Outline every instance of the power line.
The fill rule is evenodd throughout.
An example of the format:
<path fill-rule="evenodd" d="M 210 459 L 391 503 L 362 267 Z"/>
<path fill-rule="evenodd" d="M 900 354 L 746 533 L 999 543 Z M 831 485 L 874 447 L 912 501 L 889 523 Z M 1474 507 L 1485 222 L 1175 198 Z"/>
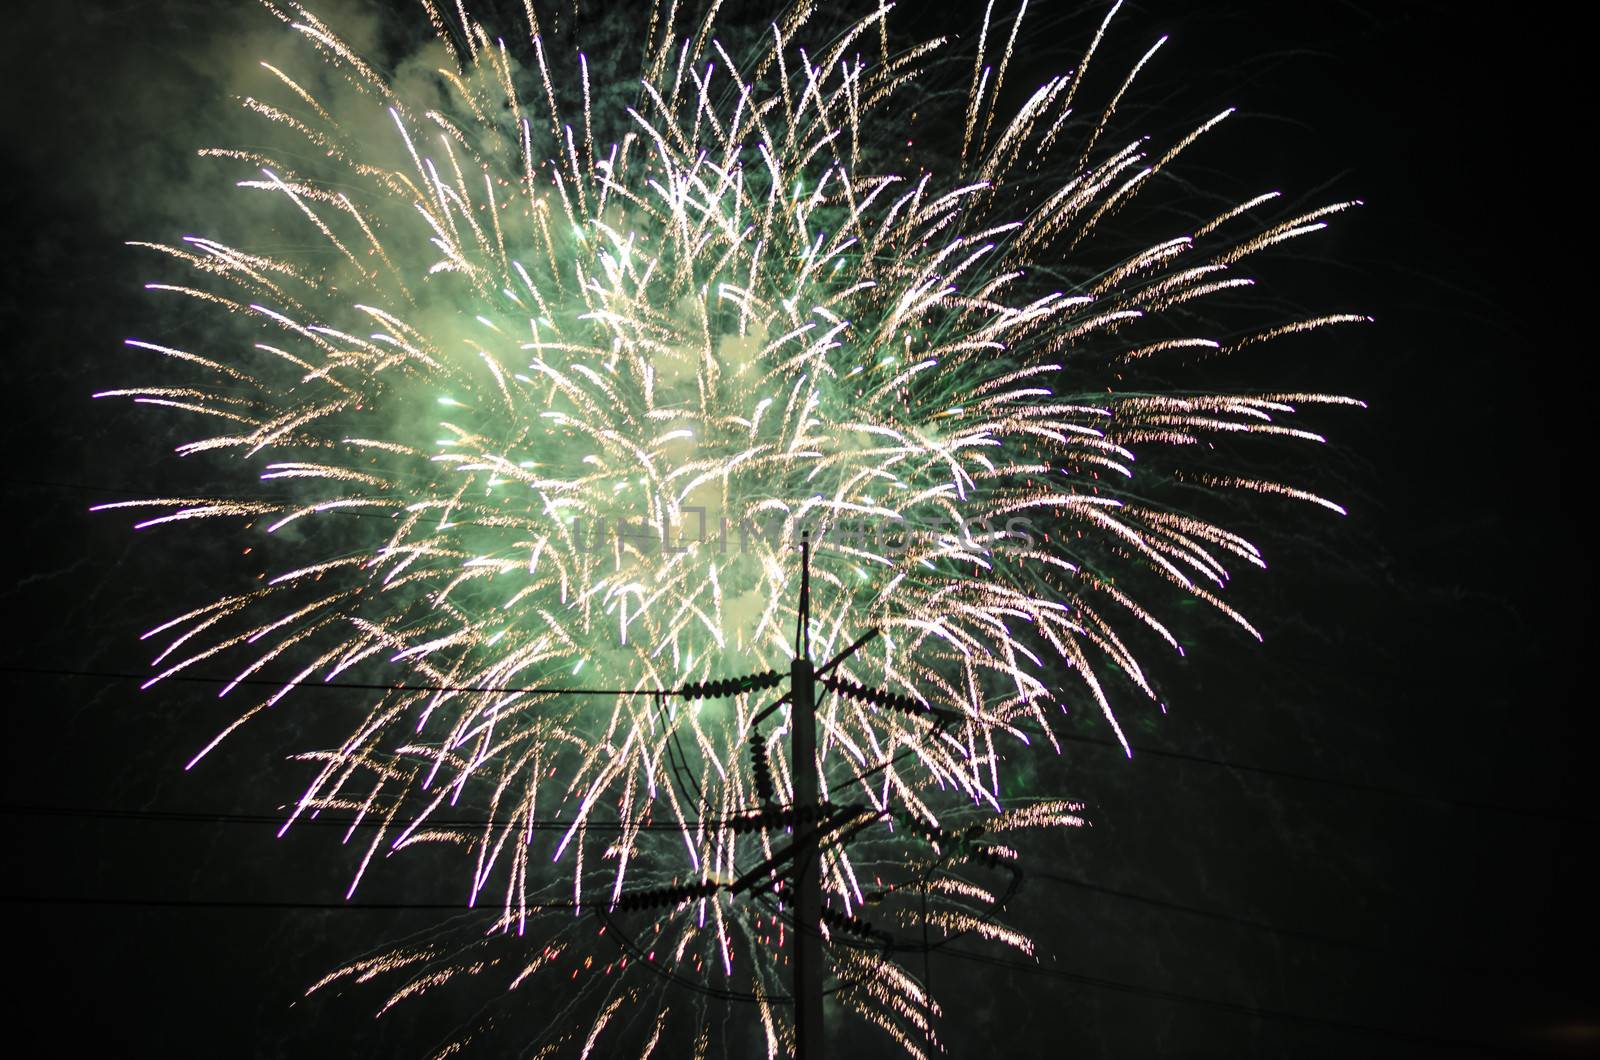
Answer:
<path fill-rule="evenodd" d="M 1394 1031 L 1390 1029 L 1321 1018 L 1283 1010 L 1275 1010 L 1104 979 L 940 946 L 936 948 L 954 957 L 1012 969 L 1029 974 L 1042 974 L 1104 989 L 1112 989 L 1165 1000 L 1210 1006 L 1260 1019 L 1283 1019 L 1393 1038 L 1428 1041 L 1452 1047 L 1465 1044 Z M 265 679 L 222 679 L 186 674 L 177 679 L 201 683 L 233 685 L 247 683 L 280 689 L 308 684 L 317 687 L 386 692 L 402 691 L 486 693 L 498 695 L 533 693 L 580 695 L 639 695 L 698 697 L 702 695 L 733 695 L 727 681 L 675 690 L 564 688 L 516 688 L 460 686 L 390 685 L 349 682 L 284 682 Z M 820 950 L 814 956 L 806 950 L 807 920 L 805 913 L 807 857 L 801 857 L 791 875 L 791 886 L 799 896 L 795 927 L 795 986 L 796 1016 L 801 1055 L 807 1055 L 806 1039 L 820 1043 Z M 456 903 L 295 903 L 234 899 L 230 900 L 102 898 L 59 898 L 8 896 L 0 900 L 13 904 L 57 904 L 220 908 L 385 909 L 444 909 L 468 911 L 475 907 Z M 796 696 L 796 713 L 809 741 L 813 721 L 812 670 L 806 638 L 806 580 L 803 573 L 796 649 L 798 661 L 790 674 L 792 687 L 804 677 L 803 691 L 790 693 Z M 4 667 L 12 672 L 138 680 L 144 677 L 140 674 L 36 668 Z M 1139 749 L 1154 756 L 1193 761 L 1228 768 L 1242 768 L 1269 775 L 1296 776 L 1286 771 L 1238 766 L 1228 762 L 1179 753 Z M 604 917 L 603 908 L 608 903 L 567 901 L 555 904 L 539 903 L 519 908 L 576 910 L 588 908 Z M 1245 923 L 1241 918 L 1234 918 L 1142 896 L 1130 896 L 1154 905 Z M 1341 785 L 1415 798 L 1411 793 L 1347 782 Z M 813 753 L 796 738 L 795 755 L 810 764 Z M 809 798 L 796 791 L 796 804 L 816 805 L 815 778 Z M 1111 741 L 1069 736 L 1064 738 L 1091 745 L 1115 746 Z M 1115 891 L 1064 877 L 1054 877 L 1060 882 L 1074 883 L 1111 893 Z M 798 823 L 791 852 L 803 850 Z M 810 979 L 802 975 L 803 967 L 815 964 Z M 1259 929 L 1279 931 L 1269 925 L 1247 922 Z M 808 919 L 816 921 L 818 931 L 822 923 L 815 911 Z M 924 944 L 925 963 L 933 947 Z M 1326 778 L 1308 777 L 1326 783 L 1340 783 Z M 810 889 L 816 891 L 815 867 Z M 807 1026 L 814 1021 L 818 1025 L 807 1034 Z M 813 1009 L 810 1020 L 806 1019 L 807 1009 Z M 820 943 L 820 937 L 812 942 L 813 949 Z M 926 912 L 924 908 L 924 929 L 926 933 Z"/>
<path fill-rule="evenodd" d="M 1242 763 L 1185 752 L 1130 745 L 1133 754 L 1220 767 L 1233 770 L 1337 787 L 1389 797 L 1442 804 L 1458 808 L 1589 824 L 1597 823 L 1594 819 L 1560 809 L 1540 807 L 1526 807 L 1461 799 L 1341 778 Z M 1122 750 L 1122 745 L 1112 740 L 1072 734 L 1057 734 L 1056 739 L 1066 742 L 1080 743 Z"/>
<path fill-rule="evenodd" d="M 1266 932 L 1300 938 L 1312 941 L 1361 949 L 1382 953 L 1392 952 L 1371 945 L 1313 932 L 1282 927 L 1261 921 L 1099 884 L 1079 878 L 1048 872 L 1033 870 L 1028 873 L 1029 880 L 1044 880 L 1116 898 L 1251 928 Z"/>
<path fill-rule="evenodd" d="M 942 949 L 938 952 L 955 958 L 1058 979 L 1096 988 L 1173 1002 L 1208 1007 L 1257 1019 L 1275 1020 L 1393 1039 L 1457 1050 L 1465 1048 L 1517 1056 L 1526 1054 L 1476 1042 L 1449 1038 L 1278 1009 L 1269 1008 L 1135 984 L 963 950 Z"/>
<path fill-rule="evenodd" d="M 0 905 L 43 905 L 164 908 L 389 911 L 406 910 L 481 912 L 504 913 L 504 907 L 471 906 L 460 902 L 404 902 L 302 901 L 246 899 L 143 898 L 111 896 L 0 895 Z M 518 904 L 515 908 L 536 911 L 596 909 L 606 906 L 609 902 L 576 902 L 565 901 Z"/>
<path fill-rule="evenodd" d="M 1592 824 L 1597 820 L 1555 808 L 1527 807 L 1453 798 L 1370 783 L 1227 761 L 1195 754 L 1145 747 L 1131 747 L 1138 754 L 1320 784 L 1386 796 L 1435 803 L 1469 810 Z M 643 690 L 572 688 L 504 689 L 442 686 L 304 682 L 283 683 L 257 678 L 237 683 L 277 687 L 293 686 L 336 688 L 370 691 L 429 691 L 591 695 L 672 694 Z M 5 477 L 0 482 L 41 488 L 126 495 L 152 498 L 156 496 L 145 491 L 48 480 Z M 141 674 L 53 670 L 42 668 L 0 667 L 0 672 L 56 673 L 66 676 L 95 676 L 147 680 L 149 676 Z M 1121 749 L 1117 742 L 1088 736 L 1056 734 L 1057 740 Z M 165 680 L 225 684 L 232 680 L 176 675 Z M 264 498 L 287 504 L 300 503 L 293 498 Z M 335 509 L 349 515 L 375 515 L 343 509 Z M 260 496 L 235 498 L 242 500 L 262 500 Z"/>
<path fill-rule="evenodd" d="M 1223 911 L 1139 893 L 1049 871 L 1029 870 L 1026 879 L 1063 885 L 1105 896 L 1298 940 L 1404 959 L 1449 970 L 1501 976 L 1509 973 L 1504 970 L 1444 962 L 1352 939 L 1283 926 Z M 0 804 L 1 815 L 144 821 L 155 823 L 188 823 L 281 826 L 287 818 L 282 814 L 205 813 L 189 811 L 151 811 L 16 804 Z M 524 822 L 482 819 L 430 820 L 430 829 L 474 831 L 515 826 L 520 831 L 565 832 L 577 822 L 570 820 Z M 728 827 L 733 819 L 692 819 L 681 822 L 647 822 L 632 827 L 619 822 L 595 821 L 584 824 L 587 831 L 600 833 L 641 832 L 671 832 L 701 828 L 716 830 Z M 345 829 L 382 827 L 387 823 L 382 816 L 370 815 L 362 818 L 301 816 L 294 825 Z"/>
<path fill-rule="evenodd" d="M 1518 806 L 1461 799 L 1378 784 L 1238 762 L 1186 752 L 1130 744 L 1134 754 L 1364 792 L 1387 797 L 1437 804 L 1462 809 L 1593 825 L 1596 820 L 1564 809 Z M 683 697 L 686 690 L 625 689 L 578 686 L 538 686 L 512 687 L 435 685 L 418 683 L 375 683 L 306 681 L 277 681 L 265 678 L 236 679 L 205 675 L 174 674 L 162 681 L 214 685 L 236 684 L 250 686 L 380 692 L 400 691 L 556 695 Z M 147 673 L 1 664 L 0 673 L 116 680 L 149 681 Z M 1121 744 L 1113 740 L 1079 734 L 1055 733 L 1056 741 L 1123 751 Z"/>
<path fill-rule="evenodd" d="M 1455 1049 L 1468 1048 L 1497 1050 L 1477 1043 L 1330 1018 L 1282 1009 L 1275 1009 L 1121 981 L 965 950 L 935 947 L 933 951 L 953 958 L 1075 983 L 1084 986 L 1165 1001 L 1207 1007 L 1256 1019 L 1275 1020 Z M 472 907 L 462 903 L 381 902 L 319 902 L 249 899 L 144 898 L 109 896 L 0 895 L 0 905 L 46 905 L 80 907 L 247 910 L 362 911 L 376 912 L 414 910 L 473 912 L 505 916 L 505 908 Z M 588 910 L 604 909 L 609 903 L 561 901 L 526 904 L 518 908 L 541 911 Z"/>
<path fill-rule="evenodd" d="M 264 678 L 224 678 L 207 675 L 174 674 L 160 679 L 164 682 L 179 682 L 212 685 L 232 685 L 360 691 L 399 692 L 409 691 L 467 693 L 679 697 L 688 695 L 684 690 L 638 688 L 628 689 L 575 686 L 488 686 L 399 683 L 390 684 L 338 681 L 282 681 Z M 41 676 L 56 676 L 148 681 L 151 675 L 132 672 L 10 665 L 0 665 L 0 672 Z"/>
<path fill-rule="evenodd" d="M 244 824 L 282 826 L 288 819 L 287 814 L 214 813 L 191 811 L 148 811 L 26 804 L 0 804 L 0 813 L 13 815 L 184 823 Z M 454 829 L 473 830 L 510 827 L 536 831 L 564 831 L 580 823 L 568 818 L 529 822 L 511 816 L 500 819 L 472 819 L 428 820 L 429 829 Z M 589 831 L 617 831 L 676 832 L 688 828 L 722 829 L 731 826 L 735 819 L 695 819 L 678 822 L 647 822 L 631 825 L 620 822 L 594 821 L 582 822 Z M 295 819 L 295 827 L 310 826 L 348 829 L 383 827 L 387 822 L 381 814 L 370 814 L 362 818 L 305 816 Z"/>
<path fill-rule="evenodd" d="M 1201 907 L 1112 887 L 1065 875 L 1034 870 L 1027 873 L 1030 881 L 1042 880 L 1128 901 L 1248 928 L 1293 939 L 1397 958 L 1452 971 L 1461 971 L 1484 975 L 1507 976 L 1515 973 L 1509 970 L 1443 962 L 1373 944 L 1302 929 L 1290 928 L 1218 910 Z"/>
<path fill-rule="evenodd" d="M 1384 796 L 1484 812 L 1588 824 L 1598 823 L 1595 819 L 1557 808 L 1517 806 L 1456 798 L 1359 781 L 1237 762 L 1185 752 L 1130 745 L 1136 754 L 1330 786 Z M 283 682 L 260 678 L 237 679 L 178 674 L 162 679 L 166 681 L 222 685 L 234 684 L 275 688 L 296 687 L 388 692 L 392 691 L 615 696 L 650 695 L 656 696 L 679 695 L 677 690 L 624 689 L 577 687 L 543 687 L 503 688 L 472 686 L 295 681 Z M 157 496 L 146 491 L 40 479 L 5 477 L 0 482 L 42 488 L 149 497 Z M 0 672 L 121 679 L 147 681 L 149 674 L 36 667 L 0 666 Z M 1060 741 L 1121 750 L 1123 745 L 1111 740 L 1083 735 L 1055 734 Z M 231 499 L 266 500 L 288 504 L 301 503 L 293 499 L 254 496 Z M 337 509 L 345 514 L 370 515 L 376 514 Z"/>

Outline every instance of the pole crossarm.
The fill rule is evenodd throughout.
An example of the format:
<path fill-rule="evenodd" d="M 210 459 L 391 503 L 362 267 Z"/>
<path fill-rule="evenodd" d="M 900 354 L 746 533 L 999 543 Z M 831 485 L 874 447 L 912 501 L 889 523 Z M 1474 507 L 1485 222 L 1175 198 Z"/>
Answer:
<path fill-rule="evenodd" d="M 792 864 L 803 849 L 820 845 L 823 839 L 850 826 L 856 819 L 867 815 L 878 816 L 867 807 L 855 806 L 834 807 L 830 804 L 822 804 L 821 811 L 827 814 L 816 827 L 802 832 L 798 823 L 795 840 L 759 865 L 745 873 L 727 888 L 732 894 L 739 894 L 769 879 L 775 879 L 774 873 Z M 804 824 L 815 818 L 816 814 L 795 813 L 791 811 L 779 811 L 777 817 L 798 818 Z M 766 817 L 763 813 L 752 817 Z"/>

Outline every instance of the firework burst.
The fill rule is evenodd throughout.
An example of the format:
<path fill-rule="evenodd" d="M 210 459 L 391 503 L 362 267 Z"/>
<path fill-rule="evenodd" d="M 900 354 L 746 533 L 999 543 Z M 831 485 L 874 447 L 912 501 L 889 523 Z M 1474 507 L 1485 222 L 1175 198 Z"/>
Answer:
<path fill-rule="evenodd" d="M 754 726 L 760 694 L 692 701 L 664 693 L 727 675 L 787 667 L 794 648 L 799 535 L 813 541 L 811 641 L 825 658 L 871 627 L 882 635 L 840 667 L 839 677 L 897 690 L 948 720 L 833 696 L 820 709 L 819 759 L 831 802 L 857 806 L 874 824 L 826 852 L 823 885 L 843 916 L 876 902 L 888 928 L 977 933 L 1026 950 L 1030 942 L 987 915 L 1004 884 L 974 868 L 971 849 L 913 832 L 980 821 L 986 833 L 1082 823 L 1072 805 L 1002 801 L 1005 749 L 1048 745 L 1065 704 L 1097 710 L 1126 747 L 1112 697 L 1158 699 L 1135 645 L 1181 651 L 1163 616 L 1188 597 L 1255 631 L 1221 596 L 1231 564 L 1265 565 L 1255 545 L 1180 501 L 1237 489 L 1338 506 L 1293 486 L 1214 466 L 1213 439 L 1243 435 L 1321 442 L 1288 422 L 1299 406 L 1354 401 L 1310 393 L 1208 394 L 1123 384 L 1154 364 L 1230 350 L 1356 317 L 1301 318 L 1229 335 L 1206 330 L 1204 307 L 1252 282 L 1240 269 L 1252 254 L 1319 229 L 1348 202 L 1262 223 L 1273 194 L 1219 208 L 1129 252 L 1105 235 L 1225 113 L 1166 145 L 1116 138 L 1113 114 L 1147 55 L 1095 105 L 1084 85 L 1104 24 L 1077 66 L 1001 112 L 1024 18 L 984 23 L 946 152 L 904 163 L 910 110 L 940 105 L 924 84 L 945 43 L 891 48 L 887 5 L 808 37 L 820 15 L 801 3 L 734 50 L 712 13 L 689 23 L 668 3 L 651 10 L 636 72 L 601 78 L 566 26 L 542 25 L 532 9 L 515 42 L 423 0 L 436 32 L 427 76 L 387 74 L 298 4 L 268 7 L 321 61 L 300 77 L 263 63 L 271 91 L 241 102 L 293 147 L 203 152 L 249 169 L 239 188 L 273 197 L 283 230 L 316 248 L 270 253 L 197 236 L 154 249 L 188 266 L 192 280 L 151 285 L 223 320 L 209 349 L 129 340 L 179 364 L 178 381 L 107 393 L 190 412 L 215 427 L 178 448 L 250 479 L 243 495 L 126 501 L 147 527 L 186 520 L 236 521 L 298 559 L 250 588 L 202 603 L 147 634 L 164 641 L 151 682 L 226 664 L 230 699 L 275 682 L 194 759 L 308 682 L 384 685 L 342 744 L 305 751 L 316 771 L 286 821 L 344 813 L 363 852 L 352 895 L 375 861 L 422 843 L 459 847 L 469 901 L 492 909 L 509 990 L 542 968 L 591 998 L 580 1049 L 626 1024 L 648 1052 L 671 1033 L 664 999 L 646 1029 L 618 1015 L 658 984 L 640 965 L 754 997 L 770 1052 L 787 1048 L 781 906 L 722 886 L 774 853 L 775 832 L 718 827 L 763 806 L 748 749 L 759 743 L 780 803 L 791 790 L 781 725 Z M 916 1052 L 929 1046 L 931 999 L 885 951 L 835 946 L 841 999 Z M 592 972 L 571 906 L 623 904 L 632 887 L 703 888 L 631 927 L 623 956 Z M 485 958 L 423 946 L 347 966 L 324 982 L 405 975 L 390 1004 L 484 965 Z M 928 886 L 927 911 L 878 901 L 907 878 Z M 685 1005 L 685 1041 L 706 1043 L 701 1007 Z M 591 697 L 547 690 L 581 683 L 620 691 Z"/>

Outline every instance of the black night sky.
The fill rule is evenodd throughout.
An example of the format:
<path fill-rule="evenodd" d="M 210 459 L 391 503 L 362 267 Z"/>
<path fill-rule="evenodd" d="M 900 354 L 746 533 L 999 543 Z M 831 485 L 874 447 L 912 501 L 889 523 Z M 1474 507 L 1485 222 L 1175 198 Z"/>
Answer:
<path fill-rule="evenodd" d="M 1600 1054 L 1594 877 L 1585 863 L 1596 832 L 1593 702 L 1581 699 L 1589 642 L 1592 564 L 1577 518 L 1593 482 L 1587 266 L 1592 193 L 1579 168 L 1591 122 L 1574 114 L 1578 30 L 1533 6 L 1479 12 L 1458 4 L 1261 3 L 1227 0 L 1210 10 L 1152 0 L 1124 9 L 1116 25 L 1127 49 L 1172 34 L 1143 103 L 1175 123 L 1236 104 L 1242 113 L 1204 165 L 1315 202 L 1357 196 L 1367 203 L 1269 273 L 1280 295 L 1315 310 L 1369 312 L 1376 324 L 1281 346 L 1218 369 L 1229 380 L 1358 394 L 1370 409 L 1320 413 L 1322 477 L 1352 514 L 1338 521 L 1289 505 L 1275 523 L 1243 527 L 1265 547 L 1273 572 L 1230 589 L 1266 634 L 1261 646 L 1217 624 L 1164 679 L 1170 714 L 1133 726 L 1130 762 L 1086 714 L 1051 775 L 1054 790 L 1087 803 L 1092 829 L 1039 837 L 1023 849 L 1028 881 L 1006 917 L 1038 939 L 1038 966 L 1027 970 L 938 956 L 930 968 L 950 1057 L 1458 1057 Z M 305 988 L 333 966 L 434 923 L 442 914 L 420 909 L 340 909 L 350 860 L 325 828 L 274 839 L 275 825 L 219 818 L 272 814 L 299 790 L 283 758 L 303 745 L 291 727 L 261 726 L 190 774 L 180 768 L 227 711 L 201 686 L 139 694 L 136 682 L 84 673 L 141 673 L 149 661 L 136 636 L 194 598 L 173 588 L 230 560 L 134 540 L 125 518 L 88 514 L 92 503 L 179 488 L 185 479 L 143 417 L 88 396 L 129 377 L 123 337 L 152 327 L 144 259 L 124 241 L 181 235 L 182 203 L 145 198 L 153 175 L 184 172 L 190 119 L 218 102 L 195 57 L 238 26 L 271 29 L 263 12 L 177 0 L 107 2 L 14 10 L 5 36 L 3 328 L 7 383 L 2 487 L 7 503 L 0 702 L 5 734 L 6 1053 L 16 1056 L 419 1057 L 485 1000 L 468 990 L 429 996 L 426 1013 L 373 1019 L 375 993 L 303 999 Z M 1070 65 L 1099 9 L 1039 4 L 1071 15 L 1019 44 L 1020 82 Z M 457 878 L 404 873 L 368 898 L 406 903 L 458 902 Z M 894 13 L 896 33 L 972 32 L 982 5 L 921 23 L 908 3 Z M 835 1028 L 831 1056 L 892 1055 L 884 1036 L 850 1023 Z M 517 1019 L 546 1023 L 534 993 Z"/>

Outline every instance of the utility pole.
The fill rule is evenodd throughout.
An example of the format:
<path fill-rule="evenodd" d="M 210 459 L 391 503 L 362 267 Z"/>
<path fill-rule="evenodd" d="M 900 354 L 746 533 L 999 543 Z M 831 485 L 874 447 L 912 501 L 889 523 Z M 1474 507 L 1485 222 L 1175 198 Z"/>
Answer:
<path fill-rule="evenodd" d="M 721 826 L 736 835 L 789 828 L 792 842 L 731 882 L 712 880 L 625 893 L 614 905 L 623 910 L 681 905 L 726 891 L 733 896 L 771 892 L 782 882 L 793 913 L 793 994 L 797 1060 L 822 1060 L 825 1054 L 823 1008 L 826 969 L 823 949 L 822 842 L 827 837 L 844 846 L 862 829 L 892 814 L 857 805 L 835 806 L 824 799 L 817 755 L 817 689 L 879 708 L 932 718 L 936 734 L 963 720 L 963 716 L 884 688 L 866 687 L 839 672 L 840 667 L 879 634 L 872 628 L 818 668 L 810 656 L 809 534 L 801 533 L 801 577 L 795 643 L 787 693 L 754 714 L 749 723 L 752 782 L 763 808 L 734 816 Z M 787 704 L 790 708 L 792 798 L 787 808 L 779 802 L 760 725 Z M 691 699 L 737 696 L 781 685 L 783 674 L 775 671 L 697 682 L 659 693 Z M 1000 868 L 1010 864 L 993 849 L 976 846 L 925 822 L 915 815 L 894 813 L 895 820 L 930 843 L 966 843 L 964 854 Z M 892 945 L 893 940 L 853 914 L 829 910 L 826 917 L 833 937 L 877 938 Z M 927 879 L 922 882 L 924 981 L 928 980 Z M 932 1002 L 924 990 L 924 1016 L 932 1045 Z M 853 784 L 892 765 L 892 758 L 850 780 Z M 1012 891 L 991 905 L 999 909 L 1013 894 L 1021 876 L 1013 869 Z"/>
<path fill-rule="evenodd" d="M 818 841 L 822 829 L 816 749 L 815 671 L 809 653 L 809 539 L 802 536 L 802 570 L 795 657 L 791 666 L 791 762 L 794 785 L 794 859 L 791 866 L 790 889 L 795 912 L 793 989 L 798 1060 L 820 1060 L 823 1056 L 823 961 L 821 933 L 821 859 Z"/>
<path fill-rule="evenodd" d="M 790 691 L 751 717 L 752 780 L 766 809 L 737 819 L 735 833 L 785 825 L 793 831 L 790 844 L 725 887 L 735 897 L 754 889 L 767 890 L 786 875 L 786 896 L 793 909 L 793 989 L 797 1060 L 821 1060 L 824 1055 L 823 988 L 825 969 L 822 941 L 822 839 L 844 831 L 844 843 L 861 827 L 862 815 L 873 821 L 884 816 L 858 807 L 835 807 L 823 800 L 817 758 L 817 687 L 881 708 L 934 717 L 940 729 L 960 717 L 885 689 L 863 687 L 835 671 L 879 633 L 873 628 L 819 668 L 810 657 L 809 535 L 801 534 L 802 563 L 794 657 L 790 667 Z M 758 726 L 787 703 L 791 709 L 790 749 L 793 796 L 787 811 L 774 803 L 776 794 Z M 684 686 L 675 693 L 692 698 L 736 695 L 781 684 L 779 672 L 769 672 Z M 686 900 L 722 886 L 712 883 L 642 893 L 631 900 L 641 906 Z M 878 933 L 853 915 L 829 913 L 832 927 L 864 938 Z M 931 837 L 938 830 L 922 829 Z"/>

